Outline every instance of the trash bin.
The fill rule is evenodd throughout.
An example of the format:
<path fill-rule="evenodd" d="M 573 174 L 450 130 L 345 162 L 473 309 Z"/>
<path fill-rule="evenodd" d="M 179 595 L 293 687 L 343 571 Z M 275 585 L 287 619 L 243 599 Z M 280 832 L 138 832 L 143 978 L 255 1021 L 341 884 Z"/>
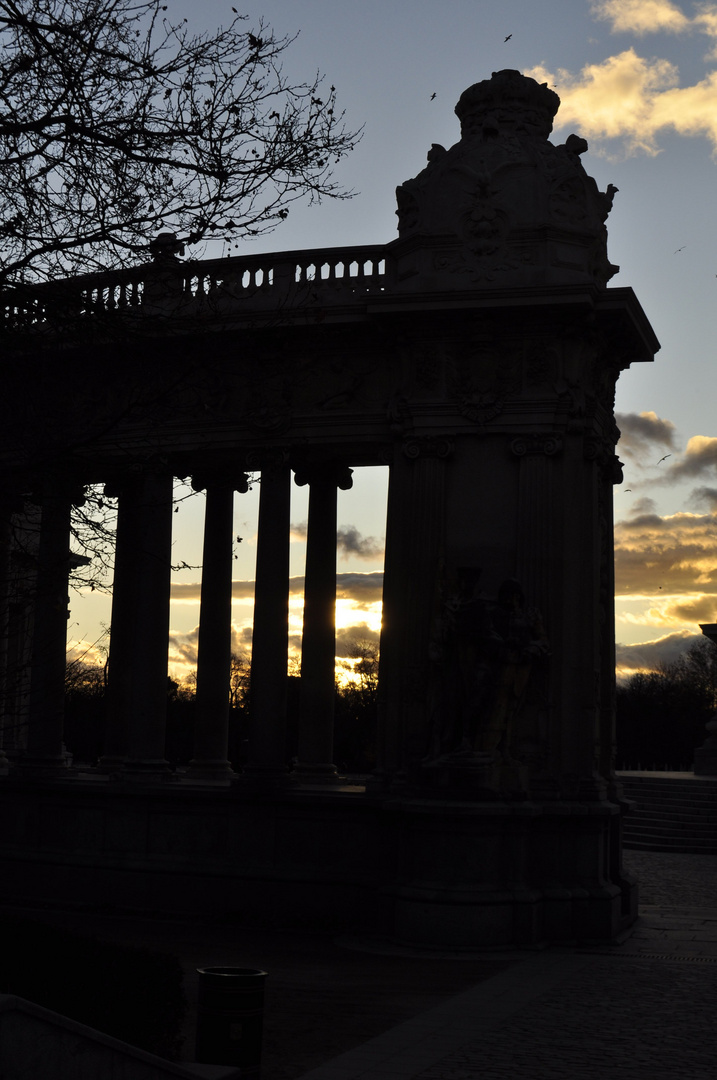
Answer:
<path fill-rule="evenodd" d="M 234 967 L 208 967 L 197 969 L 199 977 L 196 1059 L 198 1063 L 240 1066 L 243 1080 L 255 1080 L 260 1077 L 264 1003 L 264 986 L 267 972 L 258 969 Z"/>

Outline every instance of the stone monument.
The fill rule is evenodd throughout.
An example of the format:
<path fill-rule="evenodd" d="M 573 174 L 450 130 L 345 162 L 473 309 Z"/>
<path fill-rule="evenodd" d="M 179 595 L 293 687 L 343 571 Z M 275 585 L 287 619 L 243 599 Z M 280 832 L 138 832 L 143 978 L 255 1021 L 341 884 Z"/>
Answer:
<path fill-rule="evenodd" d="M 30 755 L 16 755 L 0 793 L 15 803 L 15 824 L 0 841 L 17 897 L 36 889 L 33 860 L 57 895 L 88 888 L 99 903 L 119 891 L 131 907 L 151 890 L 155 905 L 352 927 L 426 944 L 481 946 L 616 939 L 636 917 L 636 885 L 621 869 L 621 822 L 628 805 L 614 771 L 614 615 L 612 486 L 621 479 L 613 405 L 616 379 L 631 363 L 651 360 L 659 345 L 631 289 L 607 287 L 617 268 L 608 261 L 605 223 L 616 188 L 601 192 L 580 161 L 588 145 L 576 134 L 557 146 L 548 141 L 559 100 L 554 91 L 515 71 L 502 71 L 466 90 L 456 108 L 462 132 L 454 147 L 431 146 L 426 167 L 397 188 L 398 238 L 383 246 L 302 251 L 193 263 L 155 253 L 155 265 L 61 283 L 88 338 L 53 321 L 52 289 L 40 290 L 30 307 L 5 305 L 12 346 L 29 354 L 43 430 L 22 434 L 24 453 L 5 436 L 3 462 L 18 472 L 17 493 L 34 492 L 44 508 L 40 544 L 56 574 L 66 548 L 71 485 L 41 488 L 43 437 L 67 430 L 64 470 L 74 483 L 104 482 L 119 498 L 107 746 L 97 772 L 111 781 L 63 783 L 61 689 L 43 671 L 65 648 L 57 618 L 32 673 L 43 699 L 30 695 Z M 351 488 L 351 469 L 376 463 L 390 466 L 379 681 L 378 767 L 361 792 L 343 789 L 333 761 L 333 717 L 336 491 Z M 202 581 L 202 627 L 211 647 L 197 670 L 203 708 L 190 777 L 167 784 L 162 703 L 166 672 L 173 476 L 189 476 L 207 495 L 205 555 L 218 569 Z M 231 503 L 251 470 L 261 485 L 252 670 L 253 722 L 250 762 L 238 777 L 227 758 L 223 656 L 230 633 Z M 289 774 L 286 735 L 289 497 L 291 472 L 310 491 L 298 763 Z M 74 388 L 71 404 L 44 394 L 41 375 L 60 355 L 78 367 L 96 353 L 100 341 L 104 384 Z M 139 601 L 144 605 L 141 633 L 133 631 Z M 84 439 L 69 438 L 82 422 Z"/>

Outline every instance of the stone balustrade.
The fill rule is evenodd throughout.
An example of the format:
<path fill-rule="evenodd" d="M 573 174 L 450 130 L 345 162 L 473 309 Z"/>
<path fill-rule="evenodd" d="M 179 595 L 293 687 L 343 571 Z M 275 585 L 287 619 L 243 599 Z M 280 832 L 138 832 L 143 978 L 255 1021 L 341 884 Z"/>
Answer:
<path fill-rule="evenodd" d="M 384 245 L 301 250 L 196 261 L 162 257 L 144 265 L 79 276 L 61 281 L 25 286 L 4 292 L 0 313 L 5 330 L 51 329 L 70 320 L 123 313 L 134 317 L 202 313 L 216 309 L 221 315 L 290 307 L 319 302 L 322 306 L 351 303 L 364 297 L 366 293 L 389 290 L 395 279 L 393 260 Z"/>

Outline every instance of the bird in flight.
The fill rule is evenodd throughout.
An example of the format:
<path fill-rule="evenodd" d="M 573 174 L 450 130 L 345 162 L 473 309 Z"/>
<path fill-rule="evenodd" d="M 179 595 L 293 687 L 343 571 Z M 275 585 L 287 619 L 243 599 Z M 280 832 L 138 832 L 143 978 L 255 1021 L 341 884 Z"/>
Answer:
<path fill-rule="evenodd" d="M 436 97 L 436 92 L 433 92 L 431 95 L 431 96 L 430 100 L 434 100 Z"/>
<path fill-rule="evenodd" d="M 632 489 L 624 489 L 624 493 L 627 493 L 632 491 Z"/>
<path fill-rule="evenodd" d="M 665 460 L 671 456 L 673 456 L 670 454 L 668 454 L 664 456 L 657 462 L 658 465 Z"/>
<path fill-rule="evenodd" d="M 511 39 L 513 35 L 512 34 L 507 35 L 504 40 L 504 43 Z"/>
<path fill-rule="evenodd" d="M 683 245 L 674 251 L 673 254 L 676 254 L 684 250 L 687 245 Z"/>

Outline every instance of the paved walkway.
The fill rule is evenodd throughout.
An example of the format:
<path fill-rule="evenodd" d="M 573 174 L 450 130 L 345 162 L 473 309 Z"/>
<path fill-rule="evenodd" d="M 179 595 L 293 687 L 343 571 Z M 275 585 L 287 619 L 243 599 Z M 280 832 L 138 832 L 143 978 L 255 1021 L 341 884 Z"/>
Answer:
<path fill-rule="evenodd" d="M 559 1080 L 604 1080 L 614 1072 L 622 1080 L 700 1080 L 715 1075 L 717 1055 L 717 857 L 627 851 L 624 862 L 641 880 L 641 919 L 623 946 L 588 949 L 553 948 L 540 952 L 454 954 L 386 947 L 368 951 L 349 939 L 244 928 L 217 922 L 121 917 L 88 912 L 48 910 L 34 913 L 58 926 L 176 953 L 183 963 L 189 1008 L 183 1060 L 193 1060 L 197 966 L 220 964 L 266 968 L 268 972 L 263 1080 Z"/>
<path fill-rule="evenodd" d="M 717 1056 L 717 857 L 627 851 L 625 863 L 642 878 L 641 918 L 631 937 L 620 947 L 588 950 L 555 948 L 535 955 L 510 954 L 507 970 L 302 1075 L 301 1080 L 542 1080 L 602 1080 L 614 1074 L 624 1080 L 704 1080 L 715 1075 Z"/>

